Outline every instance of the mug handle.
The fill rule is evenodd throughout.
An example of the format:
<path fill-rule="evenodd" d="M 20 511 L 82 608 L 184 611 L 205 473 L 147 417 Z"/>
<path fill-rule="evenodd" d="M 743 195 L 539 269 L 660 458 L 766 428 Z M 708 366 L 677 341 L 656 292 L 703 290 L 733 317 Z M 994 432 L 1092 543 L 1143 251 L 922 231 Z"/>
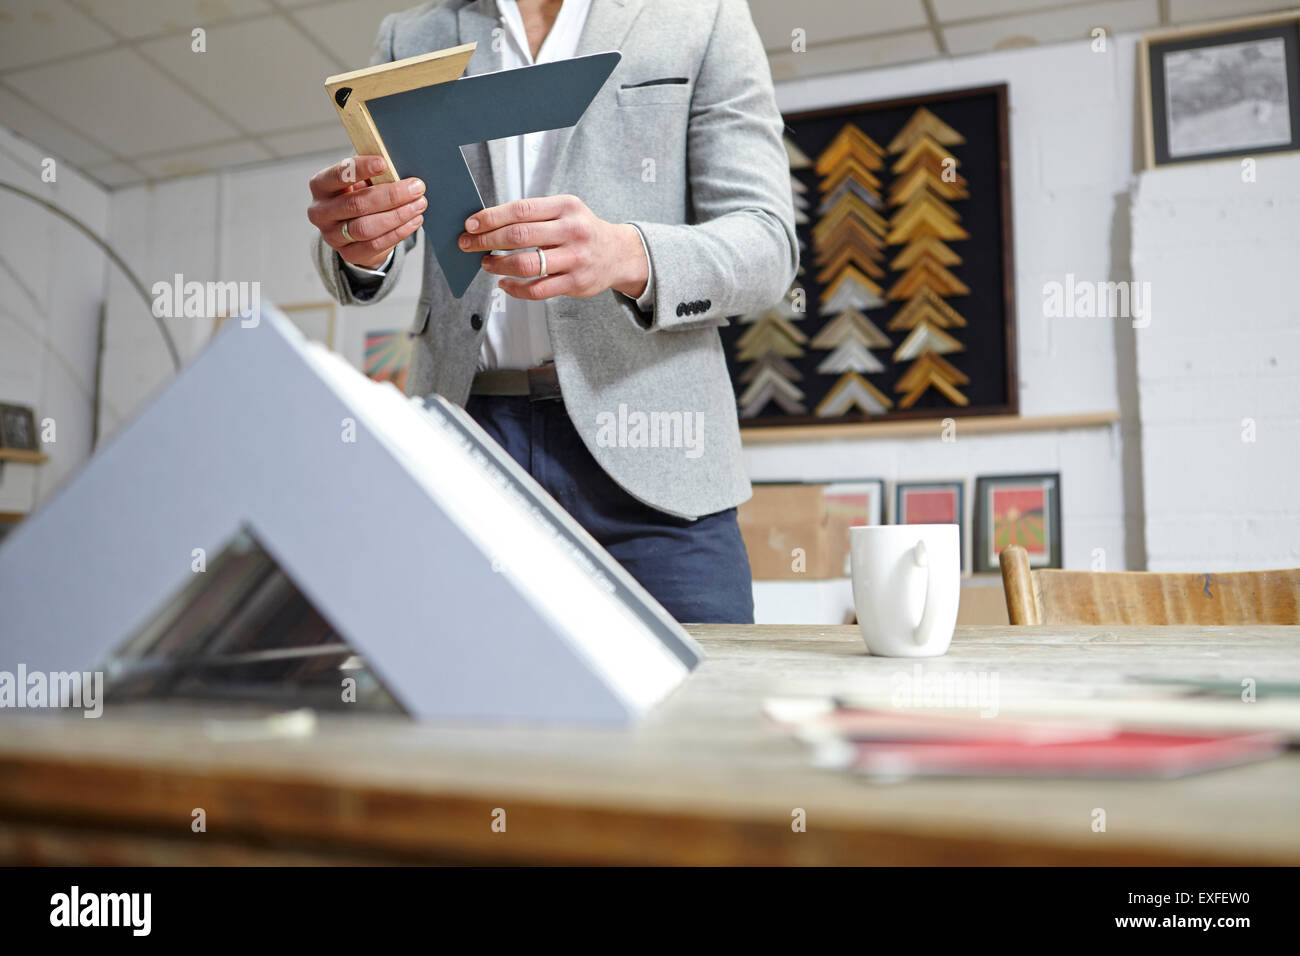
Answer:
<path fill-rule="evenodd" d="M 919 646 L 923 646 L 928 643 L 935 625 L 936 609 L 938 602 L 932 600 L 932 594 L 937 592 L 937 573 L 934 563 L 930 561 L 928 550 L 924 540 L 919 540 L 912 550 L 913 563 L 917 569 L 926 571 L 926 590 L 921 620 L 913 631 L 913 642 Z"/>

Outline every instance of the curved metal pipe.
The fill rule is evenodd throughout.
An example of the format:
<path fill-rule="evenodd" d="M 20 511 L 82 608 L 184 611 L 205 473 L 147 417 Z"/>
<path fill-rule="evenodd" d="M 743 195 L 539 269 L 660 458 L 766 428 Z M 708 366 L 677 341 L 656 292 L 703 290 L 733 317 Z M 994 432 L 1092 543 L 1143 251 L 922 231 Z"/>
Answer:
<path fill-rule="evenodd" d="M 181 364 L 180 356 L 172 336 L 161 319 L 153 313 L 153 299 L 142 282 L 110 245 L 79 220 L 55 204 L 38 195 L 0 180 L 0 189 L 19 195 L 44 207 L 76 228 L 100 248 L 119 269 L 145 302 L 164 340 L 175 370 L 179 371 Z"/>

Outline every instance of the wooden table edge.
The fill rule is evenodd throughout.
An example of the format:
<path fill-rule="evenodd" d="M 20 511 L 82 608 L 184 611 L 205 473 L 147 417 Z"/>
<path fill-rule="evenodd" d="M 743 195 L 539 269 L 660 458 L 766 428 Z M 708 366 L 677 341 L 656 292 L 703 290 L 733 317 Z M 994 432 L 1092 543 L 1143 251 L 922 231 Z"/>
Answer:
<path fill-rule="evenodd" d="M 347 861 L 410 863 L 539 863 L 621 865 L 1296 865 L 1300 860 L 1284 854 L 1183 849 L 1095 833 L 1096 844 L 957 827 L 856 821 L 811 813 L 806 832 L 793 833 L 789 816 L 766 819 L 752 808 L 728 816 L 701 810 L 617 806 L 532 796 L 506 800 L 506 832 L 492 832 L 491 818 L 503 797 L 353 784 L 299 774 L 285 776 L 207 768 L 200 772 L 174 767 L 0 754 L 0 823 L 114 833 L 146 839 L 191 840 Z M 206 833 L 191 832 L 193 809 L 205 809 Z"/>

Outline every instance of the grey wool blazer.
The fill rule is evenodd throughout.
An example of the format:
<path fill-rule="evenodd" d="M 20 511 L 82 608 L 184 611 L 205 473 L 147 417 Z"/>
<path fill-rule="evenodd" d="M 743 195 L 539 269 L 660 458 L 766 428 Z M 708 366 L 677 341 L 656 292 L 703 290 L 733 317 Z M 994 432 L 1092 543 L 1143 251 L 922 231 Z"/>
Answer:
<path fill-rule="evenodd" d="M 692 518 L 737 506 L 752 494 L 742 461 L 736 406 L 718 330 L 732 318 L 775 305 L 791 284 L 799 263 L 787 160 L 767 59 L 744 0 L 594 0 L 577 53 L 621 50 L 622 60 L 576 126 L 560 132 L 556 170 L 545 194 L 574 194 L 605 221 L 634 223 L 644 235 L 653 274 L 654 311 L 643 313 L 632 299 L 611 290 L 587 299 L 557 297 L 546 301 L 546 316 L 564 401 L 576 428 L 599 465 L 632 496 L 664 512 Z M 490 310 L 493 276 L 480 271 L 464 297 L 456 300 L 426 242 L 407 391 L 414 396 L 437 393 L 462 406 L 467 400 Z M 477 40 L 467 75 L 500 70 L 500 54 L 493 51 L 493 31 L 501 26 L 496 0 L 443 0 L 387 16 L 381 24 L 372 62 L 385 62 Z M 329 292 L 343 305 L 378 301 L 391 290 L 416 237 L 399 247 L 384 280 L 376 286 L 356 288 L 338 255 L 316 237 L 315 262 Z M 496 205 L 495 181 L 505 167 L 503 140 L 464 149 L 485 205 Z M 429 203 L 437 203 L 438 183 L 427 183 Z"/>

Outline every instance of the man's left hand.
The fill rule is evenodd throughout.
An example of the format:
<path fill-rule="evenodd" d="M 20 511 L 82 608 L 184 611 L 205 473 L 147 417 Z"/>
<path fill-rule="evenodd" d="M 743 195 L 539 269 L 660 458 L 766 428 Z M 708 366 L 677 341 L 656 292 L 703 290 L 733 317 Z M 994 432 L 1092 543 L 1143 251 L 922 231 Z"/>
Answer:
<path fill-rule="evenodd" d="M 458 240 L 462 251 L 529 250 L 508 255 L 484 255 L 482 265 L 487 272 L 501 276 L 499 287 L 514 298 L 539 300 L 557 296 L 588 298 L 611 288 L 634 298 L 643 295 L 648 277 L 646 254 L 637 228 L 627 223 L 609 223 L 599 218 L 575 195 L 520 199 L 483 210 L 466 220 L 466 230 Z M 542 262 L 535 246 L 545 251 L 546 278 L 539 278 Z"/>

